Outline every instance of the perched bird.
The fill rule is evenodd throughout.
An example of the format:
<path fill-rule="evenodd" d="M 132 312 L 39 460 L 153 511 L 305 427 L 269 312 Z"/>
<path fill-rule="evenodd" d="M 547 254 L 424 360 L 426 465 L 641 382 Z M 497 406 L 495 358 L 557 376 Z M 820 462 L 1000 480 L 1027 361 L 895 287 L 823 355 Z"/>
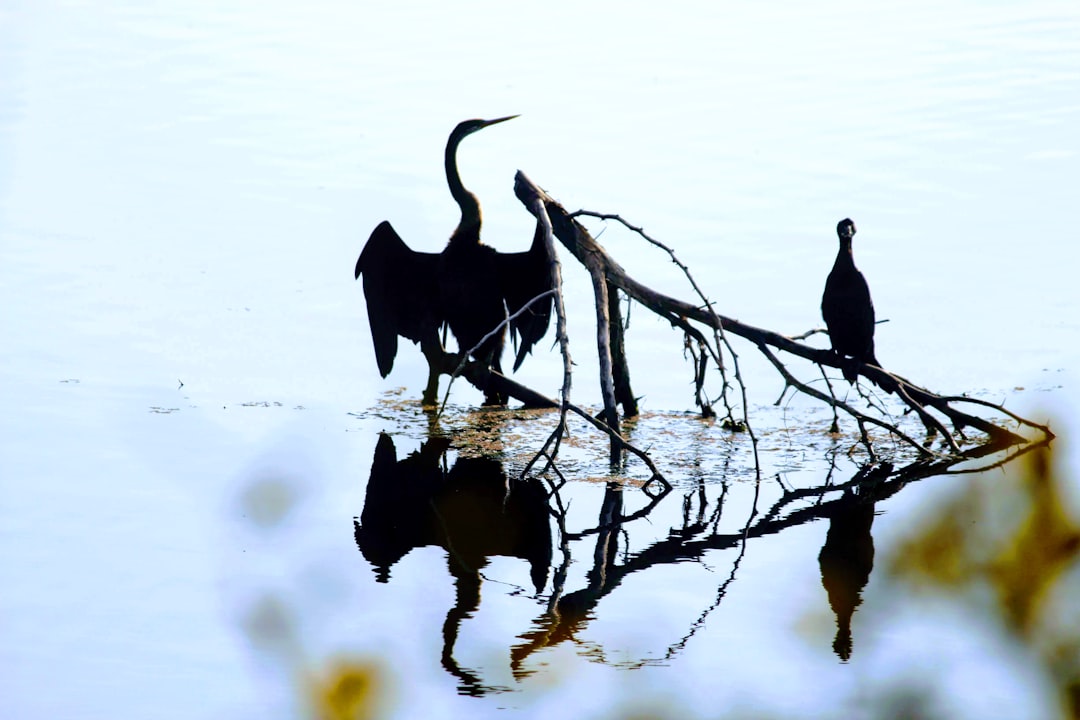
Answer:
<path fill-rule="evenodd" d="M 875 313 L 868 286 L 862 274 L 855 266 L 852 251 L 852 239 L 856 231 L 853 221 L 845 218 L 837 226 L 839 248 L 833 267 L 827 278 L 821 304 L 822 315 L 827 327 L 833 351 L 842 356 L 853 358 L 852 362 L 844 364 L 842 369 L 845 379 L 854 384 L 858 374 L 857 369 L 859 362 L 879 366 L 874 349 Z"/>
<path fill-rule="evenodd" d="M 459 223 L 442 253 L 417 253 L 405 244 L 387 221 L 380 224 L 371 235 L 356 264 L 355 277 L 364 276 L 364 290 L 377 362 L 382 377 L 390 373 L 396 353 L 398 335 L 419 344 L 429 363 L 429 376 L 422 402 L 434 405 L 438 390 L 439 360 L 445 353 L 438 334 L 444 325 L 450 328 L 462 352 L 473 350 L 472 356 L 500 373 L 506 330 L 492 331 L 536 296 L 552 288 L 550 269 L 553 262 L 539 226 L 529 251 L 516 253 L 500 253 L 480 241 L 481 219 L 479 200 L 463 186 L 457 166 L 457 148 L 464 138 L 484 128 L 518 116 L 511 116 L 490 120 L 467 120 L 457 125 L 449 136 L 444 157 L 448 187 L 462 214 Z M 528 311 L 510 322 L 510 330 L 518 349 L 514 367 L 515 371 L 535 343 L 547 332 L 552 304 L 550 296 L 531 305 Z M 505 404 L 506 398 L 493 391 L 485 391 L 485 404 Z"/>
<path fill-rule="evenodd" d="M 435 405 L 438 391 L 438 358 L 445 352 L 438 333 L 445 321 L 440 307 L 438 279 L 440 254 L 418 252 L 409 248 L 387 221 L 383 221 L 373 231 L 359 257 L 355 269 L 355 278 L 364 275 L 364 290 L 377 365 L 381 376 L 385 379 L 392 370 L 400 336 L 419 344 L 429 364 L 429 378 L 423 394 L 423 404 Z"/>

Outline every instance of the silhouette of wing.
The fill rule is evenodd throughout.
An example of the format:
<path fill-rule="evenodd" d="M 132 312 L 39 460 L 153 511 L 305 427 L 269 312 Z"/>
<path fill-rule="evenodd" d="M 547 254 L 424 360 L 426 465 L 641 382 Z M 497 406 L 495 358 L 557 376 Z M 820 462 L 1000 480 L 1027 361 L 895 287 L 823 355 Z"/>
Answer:
<path fill-rule="evenodd" d="M 868 362 L 875 365 L 880 365 L 876 359 L 874 347 L 875 321 L 875 312 L 869 288 L 864 276 L 859 272 L 858 279 L 860 288 L 858 292 L 862 299 L 858 306 L 858 320 L 861 335 L 865 338 L 864 352 L 860 359 L 864 362 Z"/>
<path fill-rule="evenodd" d="M 498 258 L 498 267 L 502 292 L 510 315 L 516 313 L 533 298 L 554 287 L 551 277 L 551 266 L 555 261 L 546 248 L 542 224 L 538 223 L 530 250 L 520 253 L 499 253 Z M 533 347 L 545 334 L 549 326 L 553 298 L 549 296 L 534 303 L 520 316 L 510 323 L 511 336 L 516 349 L 516 356 L 513 368 L 515 372 Z"/>
<path fill-rule="evenodd" d="M 365 276 L 363 285 L 376 359 L 381 376 L 385 378 L 392 369 L 398 346 L 398 335 L 418 343 L 429 341 L 438 342 L 438 329 L 443 321 L 438 300 L 438 286 L 437 282 L 438 254 L 416 252 L 408 247 L 388 222 L 384 221 L 375 228 L 359 256 L 355 270 L 355 277 Z"/>
<path fill-rule="evenodd" d="M 875 315 L 869 289 L 864 277 L 856 268 L 833 270 L 827 279 L 821 307 L 833 348 L 839 353 L 857 358 L 861 361 L 872 361 L 874 354 Z"/>

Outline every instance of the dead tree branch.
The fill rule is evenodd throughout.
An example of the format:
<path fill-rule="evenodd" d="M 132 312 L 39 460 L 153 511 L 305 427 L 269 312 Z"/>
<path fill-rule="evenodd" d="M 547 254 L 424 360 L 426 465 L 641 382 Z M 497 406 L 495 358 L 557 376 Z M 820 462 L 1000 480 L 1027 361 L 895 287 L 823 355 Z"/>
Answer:
<path fill-rule="evenodd" d="M 657 292 L 633 279 L 624 270 L 561 205 L 519 171 L 515 179 L 515 193 L 534 215 L 540 200 L 549 218 L 554 235 L 586 267 L 599 262 L 608 282 L 671 323 L 700 339 L 704 337 L 690 322 L 742 337 L 762 351 L 778 369 L 784 364 L 767 348 L 771 347 L 822 366 L 842 369 L 841 358 L 831 351 L 814 348 L 775 332 L 753 326 L 716 313 L 706 299 L 703 308 Z M 999 406 L 982 402 L 974 403 L 964 396 L 941 396 L 874 365 L 860 364 L 856 371 L 888 392 L 895 392 L 902 402 L 919 416 L 927 426 L 941 432 L 953 455 L 960 451 L 955 439 L 929 411 L 934 410 L 946 417 L 958 433 L 968 426 L 980 430 L 995 444 L 1017 444 L 1026 442 L 1025 438 L 982 417 L 960 410 L 957 405 L 972 404 L 1005 413 L 1019 424 L 1041 431 L 1045 437 L 1052 437 L 1049 428 L 1005 411 Z M 842 409 L 863 424 L 869 422 L 887 430 L 924 453 L 930 452 L 902 432 L 895 424 L 859 412 L 842 404 Z M 799 391 L 835 406 L 838 401 L 821 393 L 809 393 L 807 384 L 795 381 L 790 372 L 783 372 L 785 380 Z"/>
<path fill-rule="evenodd" d="M 745 388 L 742 384 L 738 366 L 737 356 L 724 336 L 722 323 L 717 322 L 714 328 L 715 338 L 715 347 L 700 339 L 701 345 L 708 350 L 721 375 L 721 397 L 725 405 L 728 424 L 735 428 L 740 424 L 735 418 L 727 393 L 730 386 L 721 349 L 722 345 L 727 347 L 732 356 L 736 374 L 736 381 L 742 390 L 743 402 L 743 425 L 748 428 L 749 421 L 745 400 Z M 673 249 L 647 234 L 642 227 L 633 225 L 617 214 L 600 213 L 582 209 L 568 215 L 571 219 L 586 216 L 606 221 L 611 220 L 619 223 L 668 255 L 670 260 L 680 269 L 701 301 L 702 307 L 711 310 L 713 304 L 704 293 L 685 264 L 678 257 Z M 703 414 L 708 415 L 712 410 L 707 406 L 702 406 Z M 699 375 L 703 374 L 703 367 L 697 371 Z"/>
<path fill-rule="evenodd" d="M 644 462 L 652 474 L 652 478 L 660 481 L 665 487 L 669 485 L 647 454 L 634 447 L 621 436 L 615 402 L 615 385 L 612 367 L 608 311 L 609 301 L 607 294 L 608 286 L 604 278 L 602 265 L 597 264 L 595 272 L 591 272 L 597 297 L 596 303 L 598 324 L 603 324 L 603 331 L 598 330 L 598 344 L 601 361 L 605 409 L 605 422 L 602 423 L 570 402 L 572 371 L 561 277 L 561 265 L 554 250 L 553 228 L 549 216 L 541 199 L 536 197 L 530 210 L 543 230 L 549 256 L 553 259 L 551 270 L 556 314 L 557 337 L 563 361 L 563 381 L 559 423 L 542 449 L 523 470 L 522 477 L 541 455 L 548 457 L 550 464 L 557 453 L 559 443 L 566 430 L 566 412 L 571 409 L 608 435 L 610 440 L 610 462 L 613 467 L 621 463 L 623 449 L 629 450 Z M 556 448 L 548 454 L 547 449 L 553 444 Z"/>
<path fill-rule="evenodd" d="M 593 258 L 586 265 L 591 277 L 596 300 L 595 305 L 597 324 L 597 341 L 600 372 L 600 383 L 604 406 L 603 418 L 605 422 L 615 433 L 619 433 L 619 420 L 616 406 L 611 344 L 611 331 L 610 327 L 608 285 L 604 276 L 602 261 Z M 610 461 L 612 467 L 617 467 L 621 459 L 621 451 L 616 443 L 612 443 Z"/>

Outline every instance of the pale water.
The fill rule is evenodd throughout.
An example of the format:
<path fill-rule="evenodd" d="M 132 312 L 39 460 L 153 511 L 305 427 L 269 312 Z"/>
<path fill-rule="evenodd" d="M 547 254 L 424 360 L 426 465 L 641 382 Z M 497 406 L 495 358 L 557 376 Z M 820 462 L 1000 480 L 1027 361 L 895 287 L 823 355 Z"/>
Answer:
<path fill-rule="evenodd" d="M 856 255 L 879 308 L 878 357 L 906 377 L 946 393 L 969 392 L 1055 424 L 1058 465 L 1075 492 L 1080 315 L 1076 213 L 1080 168 L 1080 12 L 1075 3 L 919 3 L 889 10 L 853 3 L 758 5 L 451 4 L 27 2 L 0 7 L 0 491 L 0 717 L 295 717 L 305 712 L 303 683 L 352 658 L 378 666 L 386 717 L 451 717 L 499 714 L 828 717 L 874 716 L 892 690 L 917 687 L 943 717 L 1046 717 L 1055 710 L 1048 680 L 1007 634 L 949 601 L 917 601 L 882 572 L 901 538 L 966 480 L 934 477 L 879 503 L 873 527 L 877 563 L 853 623 L 854 652 L 845 664 L 831 650 L 835 626 L 817 563 L 829 523 L 821 521 L 651 564 L 607 587 L 569 639 L 525 653 L 515 677 L 511 650 L 539 632 L 562 556 L 557 542 L 539 595 L 524 560 L 496 554 L 482 570 L 482 601 L 461 619 L 450 663 L 444 652 L 456 587 L 442 547 L 412 550 L 379 583 L 354 538 L 380 430 L 393 434 L 398 459 L 417 449 L 428 427 L 416 404 L 426 374 L 420 353 L 405 345 L 388 380 L 377 377 L 354 261 L 372 227 L 388 218 L 415 249 L 438 251 L 457 219 L 441 169 L 446 134 L 462 118 L 523 115 L 466 140 L 459 157 L 464 181 L 483 201 L 486 241 L 504 251 L 525 247 L 533 221 L 510 191 L 519 168 L 570 207 L 620 213 L 676 249 L 721 312 L 788 334 L 820 325 L 818 304 L 843 216 L 857 222 Z M 829 416 L 803 399 L 772 408 L 783 384 L 752 347 L 738 344 L 767 480 L 756 487 L 747 439 L 696 421 L 680 336 L 635 307 L 628 342 L 635 389 L 648 416 L 632 432 L 677 486 L 648 516 L 625 524 L 613 567 L 647 561 L 647 550 L 724 502 L 716 534 L 733 537 L 790 489 L 821 484 L 837 447 L 837 482 L 856 473 L 846 448 L 822 435 Z M 443 426 L 461 435 L 481 421 L 514 472 L 550 430 L 551 416 L 507 420 L 465 413 L 481 395 L 458 382 Z M 593 528 L 605 499 L 603 447 L 581 426 L 566 457 L 569 532 Z M 588 279 L 564 252 L 577 402 L 598 402 Z M 674 266 L 630 233 L 590 223 L 603 244 L 641 282 L 692 301 Z M 564 594 L 592 587 L 596 534 L 574 539 Z M 544 344 L 516 377 L 553 396 L 561 383 L 558 357 Z M 623 492 L 627 513 L 645 506 L 649 496 L 631 484 Z"/>

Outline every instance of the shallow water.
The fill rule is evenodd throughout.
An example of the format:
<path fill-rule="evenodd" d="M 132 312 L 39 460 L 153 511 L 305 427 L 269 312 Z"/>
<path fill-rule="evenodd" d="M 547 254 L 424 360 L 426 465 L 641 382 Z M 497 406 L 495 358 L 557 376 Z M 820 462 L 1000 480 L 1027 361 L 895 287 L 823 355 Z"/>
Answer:
<path fill-rule="evenodd" d="M 447 132 L 462 118 L 523 114 L 463 144 L 460 170 L 485 207 L 485 240 L 503 251 L 525 246 L 533 224 L 510 190 L 519 168 L 570 207 L 620 213 L 678 251 L 722 313 L 790 334 L 819 325 L 818 304 L 842 216 L 857 221 L 856 255 L 879 308 L 878 355 L 888 367 L 941 392 L 969 392 L 1055 423 L 1057 468 L 1075 497 L 1080 297 L 1075 290 L 1075 188 L 1080 186 L 1080 15 L 1073 3 L 908 5 L 892 12 L 850 3 L 681 9 L 646 6 L 469 9 L 409 2 L 381 9 L 309 4 L 19 2 L 0 10 L 0 324 L 6 343 L 0 367 L 0 715 L 7 717 L 291 717 L 304 714 L 304 687 L 342 658 L 367 658 L 379 666 L 388 717 L 451 717 L 511 710 L 605 718 L 637 710 L 665 716 L 873 716 L 896 686 L 922 687 L 942 717 L 1050 716 L 1048 681 L 1013 638 L 960 602 L 915 597 L 884 569 L 914 527 L 965 481 L 951 476 L 918 481 L 875 506 L 875 568 L 854 619 L 851 661 L 842 664 L 831 649 L 835 626 L 817 562 L 829 524 L 820 519 L 629 572 L 597 600 L 570 639 L 528 652 L 513 675 L 510 650 L 540 630 L 562 557 L 556 532 L 549 576 L 537 595 L 526 561 L 496 554 L 482 570 L 481 602 L 461 625 L 448 663 L 443 629 L 457 597 L 446 550 L 429 544 L 402 557 L 382 584 L 355 542 L 379 432 L 390 432 L 400 459 L 427 440 L 428 421 L 416 404 L 425 379 L 421 354 L 404 347 L 389 380 L 378 379 L 353 263 L 369 231 L 387 218 L 415 249 L 439 250 L 457 218 L 440 167 Z M 696 419 L 680 337 L 636 307 L 627 344 L 645 415 L 631 437 L 655 456 L 676 487 L 647 517 L 625 523 L 608 576 L 665 546 L 692 519 L 724 507 L 716 536 L 737 536 L 756 510 L 763 514 L 790 489 L 820 485 L 838 447 L 836 480 L 851 479 L 857 466 L 825 431 L 830 417 L 803 399 L 772 407 L 783 385 L 751 347 L 739 347 L 766 482 L 756 486 L 747 440 Z M 458 382 L 442 427 L 463 436 L 479 423 L 512 475 L 550 431 L 550 415 L 471 414 L 480 394 Z M 564 456 L 569 533 L 593 529 L 608 494 L 600 443 L 582 426 Z M 591 303 L 586 275 L 564 255 L 577 402 L 596 406 Z M 638 280 L 682 298 L 692 297 L 673 265 L 630 233 L 591 222 L 602 243 Z M 594 588 L 596 533 L 573 540 L 563 594 Z M 558 356 L 541 347 L 516 377 L 553 396 L 560 385 Z M 630 462 L 622 500 L 628 513 L 647 506 L 643 468 Z M 470 453 L 455 447 L 446 467 Z M 1000 484 L 1004 470 L 976 482 Z"/>

